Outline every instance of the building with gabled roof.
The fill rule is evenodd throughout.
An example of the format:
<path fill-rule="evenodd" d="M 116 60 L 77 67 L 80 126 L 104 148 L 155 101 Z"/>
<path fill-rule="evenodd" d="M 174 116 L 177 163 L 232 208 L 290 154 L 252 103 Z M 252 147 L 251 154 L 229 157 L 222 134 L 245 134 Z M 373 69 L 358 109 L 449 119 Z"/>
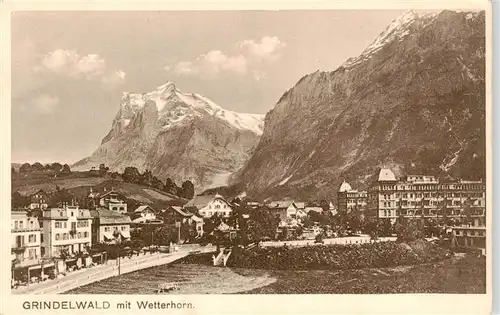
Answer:
<path fill-rule="evenodd" d="M 93 219 L 92 230 L 92 239 L 93 243 L 114 243 L 120 240 L 130 240 L 130 228 L 131 220 L 129 216 L 104 208 L 98 208 L 94 210 L 90 210 L 90 213 Z"/>
<path fill-rule="evenodd" d="M 91 187 L 88 197 L 93 200 L 94 205 L 97 207 L 101 207 L 106 208 L 112 211 L 115 211 L 121 213 L 127 213 L 127 206 L 126 199 L 124 195 L 112 189 L 109 191 L 104 191 L 104 193 L 94 192 Z"/>
<path fill-rule="evenodd" d="M 279 215 L 280 220 L 285 222 L 289 219 L 294 219 L 298 216 L 302 216 L 302 213 L 300 213 L 298 208 L 293 200 L 287 200 L 285 201 L 271 201 L 267 206 L 271 212 L 276 213 L 274 214 Z"/>
<path fill-rule="evenodd" d="M 200 195 L 196 196 L 185 204 L 183 208 L 188 210 L 192 210 L 196 212 L 203 218 L 209 218 L 215 215 L 217 215 L 224 218 L 228 218 L 233 211 L 231 203 L 226 200 L 223 196 L 219 194 L 213 195 Z"/>

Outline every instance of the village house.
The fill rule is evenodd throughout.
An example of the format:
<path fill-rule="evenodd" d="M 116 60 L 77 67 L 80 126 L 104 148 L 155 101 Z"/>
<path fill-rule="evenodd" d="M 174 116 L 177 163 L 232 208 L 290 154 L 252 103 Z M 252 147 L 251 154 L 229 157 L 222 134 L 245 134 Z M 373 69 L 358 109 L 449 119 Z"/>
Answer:
<path fill-rule="evenodd" d="M 103 193 L 93 192 L 92 188 L 88 197 L 92 200 L 95 207 L 103 207 L 108 209 L 114 211 L 121 213 L 127 213 L 127 206 L 126 199 L 124 195 L 118 192 L 111 189 L 111 191 L 106 191 L 106 187 Z"/>
<path fill-rule="evenodd" d="M 167 208 L 160 211 L 160 215 L 164 222 L 169 223 L 181 222 L 182 223 L 191 223 L 192 219 L 193 213 L 190 212 L 184 209 L 180 206 L 168 206 Z"/>
<path fill-rule="evenodd" d="M 246 204 L 248 208 L 252 209 L 256 209 L 263 206 L 262 205 L 260 202 L 256 201 L 247 201 L 247 203 Z"/>
<path fill-rule="evenodd" d="M 323 213 L 323 211 L 324 211 L 322 207 L 316 206 L 306 206 L 305 209 L 304 209 L 307 214 L 311 211 L 313 211 L 319 213 Z"/>
<path fill-rule="evenodd" d="M 267 206 L 271 212 L 279 216 L 279 217 L 282 222 L 286 222 L 290 219 L 294 219 L 308 215 L 305 212 L 301 213 L 297 207 L 294 201 L 271 201 Z"/>
<path fill-rule="evenodd" d="M 148 205 L 141 205 L 130 214 L 130 217 L 132 221 L 132 223 L 152 223 L 156 222 L 157 223 L 161 223 L 161 220 L 157 218 L 156 211 L 155 209 Z"/>
<path fill-rule="evenodd" d="M 104 208 L 99 208 L 94 210 L 90 210 L 90 214 L 93 218 L 92 229 L 92 243 L 113 243 L 120 241 L 130 240 L 130 228 L 131 220 L 129 216 Z"/>
<path fill-rule="evenodd" d="M 215 215 L 217 215 L 224 218 L 228 218 L 233 211 L 231 204 L 222 196 L 218 194 L 213 195 L 202 195 L 196 196 L 184 205 L 184 209 L 193 211 L 200 215 L 200 217 L 205 218 L 209 218 Z"/>
<path fill-rule="evenodd" d="M 38 190 L 29 189 L 31 190 L 21 192 L 20 195 L 24 198 L 25 198 L 27 204 L 27 208 L 32 209 L 30 210 L 39 209 L 45 209 L 48 207 L 50 200 L 50 194 L 46 192 L 46 191 L 42 189 L 36 189 Z"/>
<path fill-rule="evenodd" d="M 43 210 L 43 237 L 42 244 L 44 253 L 41 254 L 47 257 L 57 257 L 63 249 L 67 249 L 69 254 L 75 254 L 79 252 L 83 252 L 87 246 L 91 246 L 92 242 L 91 236 L 92 230 L 92 218 L 88 209 L 81 209 L 77 206 L 65 206 L 61 208 L 52 208 Z"/>
<path fill-rule="evenodd" d="M 28 216 L 27 211 L 14 209 L 11 212 L 11 235 L 12 239 L 11 246 L 12 259 L 16 260 L 18 265 L 25 265 L 36 264 L 42 256 L 41 251 L 41 229 L 37 218 Z"/>

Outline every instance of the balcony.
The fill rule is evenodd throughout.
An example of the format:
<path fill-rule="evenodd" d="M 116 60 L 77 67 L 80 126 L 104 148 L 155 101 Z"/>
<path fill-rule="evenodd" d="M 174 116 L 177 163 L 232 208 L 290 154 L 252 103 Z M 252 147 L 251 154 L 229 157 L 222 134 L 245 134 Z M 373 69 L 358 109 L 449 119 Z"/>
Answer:
<path fill-rule="evenodd" d="M 11 248 L 12 252 L 17 253 L 23 253 L 26 249 L 26 248 L 25 244 L 16 244 L 15 247 Z"/>

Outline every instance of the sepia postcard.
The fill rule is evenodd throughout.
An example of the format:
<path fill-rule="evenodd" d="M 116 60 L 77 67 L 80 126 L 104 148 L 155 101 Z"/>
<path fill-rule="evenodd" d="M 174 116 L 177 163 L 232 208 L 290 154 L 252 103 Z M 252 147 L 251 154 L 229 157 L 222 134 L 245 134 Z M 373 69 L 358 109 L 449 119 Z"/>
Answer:
<path fill-rule="evenodd" d="M 249 314 L 489 314 L 492 306 L 491 13 L 489 1 L 346 2 L 148 2 L 53 2 L 17 3 L 7 1 L 1 4 L 2 106 L 0 118 L 2 141 L 2 260 L 0 310 L 1 314 L 106 313 Z"/>

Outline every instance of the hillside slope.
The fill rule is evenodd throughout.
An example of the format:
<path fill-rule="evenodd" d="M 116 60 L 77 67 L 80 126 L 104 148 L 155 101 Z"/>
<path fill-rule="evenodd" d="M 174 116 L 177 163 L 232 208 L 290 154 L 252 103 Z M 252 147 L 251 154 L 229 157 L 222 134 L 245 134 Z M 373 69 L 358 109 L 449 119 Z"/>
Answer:
<path fill-rule="evenodd" d="M 263 135 L 249 162 L 233 179 L 233 183 L 244 183 L 248 194 L 263 196 L 326 196 L 335 198 L 337 189 L 344 178 L 362 188 L 378 167 L 390 167 L 399 175 L 406 173 L 427 173 L 474 179 L 485 178 L 485 12 L 461 12 L 443 11 L 437 14 L 421 15 L 410 11 L 394 21 L 360 56 L 347 60 L 340 68 L 330 72 L 317 71 L 304 77 L 282 96 L 272 111 L 266 115 Z"/>

